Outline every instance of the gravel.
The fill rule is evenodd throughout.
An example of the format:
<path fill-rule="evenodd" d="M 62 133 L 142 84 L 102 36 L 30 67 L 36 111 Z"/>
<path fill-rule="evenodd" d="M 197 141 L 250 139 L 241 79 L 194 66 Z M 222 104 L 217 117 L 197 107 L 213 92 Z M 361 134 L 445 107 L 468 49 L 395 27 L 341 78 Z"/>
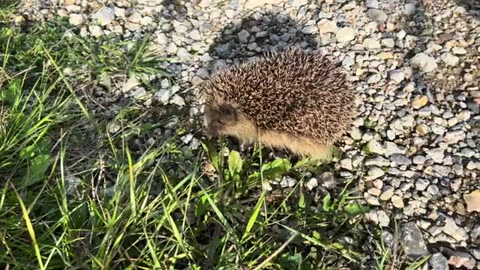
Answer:
<path fill-rule="evenodd" d="M 64 14 L 77 34 L 97 38 L 107 35 L 117 35 L 127 40 L 135 40 L 149 32 L 153 33 L 153 46 L 165 57 L 174 57 L 174 62 L 165 65 L 174 76 L 177 82 L 162 81 L 161 85 L 149 87 L 129 78 L 118 90 L 127 98 L 132 98 L 143 104 L 151 103 L 161 107 L 171 104 L 201 114 L 201 109 L 190 106 L 196 94 L 191 88 L 207 79 L 210 74 L 268 50 L 294 46 L 313 49 L 318 48 L 339 61 L 353 83 L 358 95 L 357 118 L 350 132 L 341 140 L 340 145 L 345 154 L 334 169 L 320 173 L 305 183 L 308 190 L 335 189 L 347 178 L 354 178 L 365 201 L 372 206 L 378 224 L 390 230 L 392 220 L 410 221 L 402 227 L 407 256 L 412 257 L 429 254 L 424 244 L 427 240 L 431 243 L 448 241 L 452 246 L 467 246 L 468 262 L 475 262 L 474 254 L 479 254 L 473 245 L 480 234 L 480 227 L 472 228 L 479 209 L 480 147 L 479 82 L 480 54 L 480 22 L 473 12 L 454 1 L 435 0 L 421 6 L 405 0 L 386 1 L 368 0 L 358 3 L 354 1 L 326 1 L 315 4 L 305 0 L 287 0 L 280 4 L 278 0 L 266 0 L 230 1 L 213 5 L 214 1 L 201 0 L 196 6 L 187 1 L 183 6 L 184 13 L 177 12 L 174 5 L 163 4 L 168 1 L 153 0 L 149 1 L 104 1 L 86 6 L 74 1 L 70 5 L 44 6 L 39 9 L 24 7 L 33 18 L 47 18 L 49 14 Z M 445 269 L 445 260 L 449 261 L 453 256 L 436 252 L 428 262 L 435 269 Z M 271 185 L 275 188 L 290 187 L 299 180 L 284 177 L 279 185 Z M 193 150 L 200 141 L 191 138 L 187 143 Z M 174 122 L 168 129 L 175 130 L 179 124 Z M 430 225 L 416 226 L 422 222 Z"/>

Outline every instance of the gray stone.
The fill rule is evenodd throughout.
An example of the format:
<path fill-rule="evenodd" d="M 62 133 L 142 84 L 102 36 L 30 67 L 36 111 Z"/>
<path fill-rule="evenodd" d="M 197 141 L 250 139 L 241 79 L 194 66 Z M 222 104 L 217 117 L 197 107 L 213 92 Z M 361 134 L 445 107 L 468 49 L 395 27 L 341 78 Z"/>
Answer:
<path fill-rule="evenodd" d="M 457 241 L 464 241 L 468 239 L 468 235 L 464 228 L 460 227 L 456 224 L 454 219 L 450 217 L 446 217 L 445 221 L 445 225 L 442 229 L 443 232 L 448 235 L 452 237 Z"/>
<path fill-rule="evenodd" d="M 379 8 L 379 4 L 378 0 L 366 0 L 365 2 L 365 6 L 368 8 L 378 9 Z"/>
<path fill-rule="evenodd" d="M 412 66 L 417 68 L 426 73 L 427 73 L 431 72 L 437 68 L 437 64 L 435 58 L 432 57 L 425 53 L 419 53 L 414 56 L 414 57 L 410 59 L 410 63 Z"/>
<path fill-rule="evenodd" d="M 248 43 L 249 38 L 250 34 L 249 32 L 244 29 L 242 30 L 237 34 L 238 36 L 239 41 L 243 43 Z"/>
<path fill-rule="evenodd" d="M 297 182 L 297 180 L 289 176 L 283 176 L 280 182 L 280 186 L 284 188 L 289 187 L 294 187 Z"/>
<path fill-rule="evenodd" d="M 385 173 L 381 168 L 377 167 L 373 167 L 369 169 L 366 177 L 364 178 L 367 180 L 373 180 L 378 178 L 384 175 Z"/>
<path fill-rule="evenodd" d="M 411 259 L 416 259 L 423 256 L 429 255 L 427 248 L 420 230 L 414 222 L 410 222 L 403 225 L 401 229 L 402 238 L 401 239 L 404 245 L 404 251 L 407 256 Z"/>
<path fill-rule="evenodd" d="M 367 159 L 365 162 L 365 166 L 376 166 L 383 167 L 388 166 L 390 165 L 390 161 L 387 159 L 381 156 L 377 156 L 377 157 Z"/>
<path fill-rule="evenodd" d="M 415 3 L 408 3 L 404 5 L 404 11 L 406 15 L 410 16 L 414 14 L 416 12 L 416 8 Z"/>
<path fill-rule="evenodd" d="M 414 159 L 412 160 L 414 164 L 421 165 L 423 165 L 425 163 L 426 159 L 424 156 L 418 155 L 412 158 Z"/>
<path fill-rule="evenodd" d="M 367 12 L 367 16 L 372 20 L 379 22 L 385 22 L 387 18 L 387 14 L 384 11 L 376 9 L 369 9 Z"/>
<path fill-rule="evenodd" d="M 383 155 L 385 152 L 385 150 L 383 146 L 378 142 L 374 139 L 371 139 L 367 144 L 367 148 L 369 152 L 378 154 Z"/>
<path fill-rule="evenodd" d="M 393 187 L 389 186 L 387 187 L 385 187 L 381 195 L 380 194 L 380 199 L 383 201 L 387 201 L 391 199 L 394 194 L 395 189 Z"/>
<path fill-rule="evenodd" d="M 189 37 L 193 40 L 201 40 L 201 36 L 200 32 L 196 29 L 194 29 L 190 32 Z"/>
<path fill-rule="evenodd" d="M 390 221 L 389 217 L 386 212 L 382 210 L 378 210 L 377 213 L 379 225 L 383 227 L 388 227 Z"/>
<path fill-rule="evenodd" d="M 428 180 L 424 179 L 419 179 L 417 180 L 416 180 L 415 184 L 415 188 L 419 191 L 424 191 L 430 183 Z"/>
<path fill-rule="evenodd" d="M 434 162 L 438 163 L 442 163 L 444 158 L 444 149 L 440 148 L 433 148 L 435 149 L 431 149 L 425 150 L 425 151 L 428 157 L 430 157 Z"/>
<path fill-rule="evenodd" d="M 430 266 L 432 267 L 431 270 L 447 270 L 449 269 L 448 262 L 447 258 L 444 257 L 442 253 L 435 253 L 430 257 L 429 262 Z"/>
<path fill-rule="evenodd" d="M 367 83 L 370 84 L 374 84 L 379 82 L 382 78 L 382 76 L 381 75 L 377 73 L 377 74 L 370 75 L 367 79 Z"/>
<path fill-rule="evenodd" d="M 385 142 L 385 156 L 389 157 L 390 156 L 396 154 L 405 154 L 405 150 L 400 149 L 398 145 L 392 142 L 387 142 L 389 141 Z"/>
<path fill-rule="evenodd" d="M 146 88 L 141 87 L 137 88 L 135 91 L 134 90 L 131 94 L 132 97 L 136 99 L 143 99 L 146 95 L 147 93 L 145 89 Z"/>
<path fill-rule="evenodd" d="M 464 55 L 466 54 L 466 50 L 464 48 L 460 47 L 455 47 L 453 48 L 452 49 L 452 53 L 456 55 Z"/>
<path fill-rule="evenodd" d="M 381 40 L 381 44 L 386 47 L 391 48 L 393 48 L 395 46 L 395 42 L 393 38 L 385 38 Z"/>
<path fill-rule="evenodd" d="M 375 39 L 371 38 L 366 38 L 363 42 L 363 46 L 368 49 L 377 49 L 381 48 L 381 45 L 379 41 Z"/>
<path fill-rule="evenodd" d="M 411 159 L 410 159 L 404 155 L 400 154 L 394 154 L 389 157 L 389 159 L 393 162 L 394 162 L 399 165 L 407 165 L 407 166 L 412 164 L 412 163 Z"/>
<path fill-rule="evenodd" d="M 350 27 L 344 27 L 337 31 L 336 36 L 336 40 L 341 43 L 348 42 L 354 39 L 356 34 L 354 29 Z"/>
<path fill-rule="evenodd" d="M 398 69 L 390 72 L 389 75 L 390 79 L 396 83 L 397 84 L 401 83 L 405 78 L 405 72 L 402 70 Z"/>
<path fill-rule="evenodd" d="M 434 185 L 430 185 L 429 187 L 428 185 L 427 192 L 430 194 L 434 196 L 439 195 L 439 190 L 438 186 Z"/>
<path fill-rule="evenodd" d="M 312 190 L 316 187 L 318 186 L 318 179 L 313 177 L 305 183 L 305 187 L 309 190 L 311 191 Z"/>
<path fill-rule="evenodd" d="M 84 23 L 85 20 L 83 14 L 70 14 L 69 21 L 69 23 L 75 26 L 78 26 Z"/>
<path fill-rule="evenodd" d="M 89 31 L 93 37 L 99 37 L 103 35 L 103 31 L 101 27 L 97 25 L 92 25 L 90 26 L 89 27 Z"/>
<path fill-rule="evenodd" d="M 321 19 L 318 24 L 318 29 L 321 35 L 322 34 L 331 33 L 335 33 L 337 30 L 336 22 L 331 20 L 325 19 Z"/>
<path fill-rule="evenodd" d="M 128 18 L 128 21 L 136 24 L 141 22 L 142 16 L 139 12 L 135 10 L 135 11 L 132 12 Z M 181 32 L 178 30 L 181 30 L 185 28 L 183 28 L 179 29 L 175 28 L 177 32 Z M 185 32 L 189 29 L 185 29 L 186 30 L 182 32 Z M 182 26 L 184 27 L 183 24 Z"/>
<path fill-rule="evenodd" d="M 309 25 L 311 26 L 307 26 L 302 29 L 302 33 L 307 34 L 313 34 L 317 33 L 318 29 L 317 26 L 313 25 Z"/>
<path fill-rule="evenodd" d="M 109 24 L 114 21 L 115 17 L 115 13 L 113 9 L 105 6 L 101 8 L 98 11 L 92 15 L 92 18 L 96 20 L 99 24 L 104 26 Z"/>
<path fill-rule="evenodd" d="M 455 131 L 447 132 L 444 137 L 444 141 L 448 144 L 455 144 L 462 140 L 466 139 L 466 135 L 464 131 L 460 130 L 457 131 Z"/>
<path fill-rule="evenodd" d="M 318 178 L 319 183 L 324 187 L 329 190 L 334 189 L 337 185 L 337 181 L 332 172 L 323 172 Z"/>
<path fill-rule="evenodd" d="M 405 207 L 403 199 L 399 196 L 398 195 L 394 195 L 393 197 L 392 195 L 391 201 L 394 207 L 401 209 Z"/>
<path fill-rule="evenodd" d="M 290 5 L 293 7 L 298 7 L 303 6 L 308 4 L 308 0 L 289 0 Z"/>
<path fill-rule="evenodd" d="M 448 66 L 456 66 L 458 63 L 459 62 L 459 58 L 458 57 L 453 55 L 449 53 L 445 53 L 440 56 L 441 60 Z"/>
<path fill-rule="evenodd" d="M 348 158 L 340 160 L 339 164 L 341 168 L 345 169 L 349 171 L 353 170 L 352 161 L 352 159 Z"/>

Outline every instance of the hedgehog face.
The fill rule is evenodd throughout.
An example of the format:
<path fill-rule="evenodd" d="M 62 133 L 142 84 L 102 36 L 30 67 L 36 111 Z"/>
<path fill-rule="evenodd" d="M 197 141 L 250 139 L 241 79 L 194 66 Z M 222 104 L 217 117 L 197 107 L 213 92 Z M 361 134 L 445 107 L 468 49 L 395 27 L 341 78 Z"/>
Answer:
<path fill-rule="evenodd" d="M 226 104 L 223 104 L 215 106 L 205 106 L 205 116 L 206 132 L 208 136 L 212 136 L 227 135 L 225 131 L 236 125 L 238 119 L 238 115 L 236 110 L 230 105 Z"/>
<path fill-rule="evenodd" d="M 255 124 L 245 116 L 246 115 L 230 105 L 222 103 L 221 105 L 217 104 L 205 106 L 205 110 L 204 117 L 206 129 L 206 136 L 213 137 L 222 135 L 227 136 L 232 136 L 244 142 L 252 142 L 256 140 L 257 134 L 257 128 Z"/>

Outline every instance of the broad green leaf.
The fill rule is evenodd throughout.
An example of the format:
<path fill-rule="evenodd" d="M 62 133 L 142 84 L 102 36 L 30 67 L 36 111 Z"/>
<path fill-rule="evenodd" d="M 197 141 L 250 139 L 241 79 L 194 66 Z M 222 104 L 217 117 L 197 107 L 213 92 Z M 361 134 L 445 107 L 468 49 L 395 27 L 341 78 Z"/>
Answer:
<path fill-rule="evenodd" d="M 52 157 L 48 154 L 40 154 L 33 159 L 31 160 L 27 175 L 24 177 L 23 182 L 24 185 L 29 185 L 33 184 L 38 181 L 42 180 L 44 178 L 47 171 L 52 162 Z"/>
<path fill-rule="evenodd" d="M 353 215 L 357 215 L 365 213 L 371 210 L 370 209 L 370 208 L 366 206 L 363 206 L 357 203 L 351 203 L 344 206 L 344 209 L 348 214 Z"/>
<path fill-rule="evenodd" d="M 323 210 L 325 211 L 329 211 L 331 206 L 331 200 L 330 202 L 331 197 L 329 193 L 327 193 L 323 199 L 322 201 L 323 203 Z"/>
<path fill-rule="evenodd" d="M 229 170 L 232 177 L 236 176 L 234 175 L 239 175 L 242 170 L 243 165 L 243 161 L 238 151 L 232 150 L 228 158 L 228 160 Z"/>

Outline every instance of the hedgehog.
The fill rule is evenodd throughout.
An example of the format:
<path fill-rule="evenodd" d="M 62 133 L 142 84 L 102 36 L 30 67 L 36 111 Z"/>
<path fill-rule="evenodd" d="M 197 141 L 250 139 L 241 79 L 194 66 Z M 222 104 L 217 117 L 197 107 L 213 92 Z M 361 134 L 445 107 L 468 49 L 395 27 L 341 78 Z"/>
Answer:
<path fill-rule="evenodd" d="M 207 137 L 228 136 L 238 139 L 243 146 L 257 142 L 273 149 L 289 150 L 294 155 L 316 159 L 326 159 L 331 158 L 333 146 L 349 129 L 355 115 L 355 97 L 352 87 L 343 71 L 332 61 L 319 51 L 295 48 L 291 48 L 278 52 L 269 51 L 260 57 L 218 72 L 202 83 L 199 90 L 204 100 L 204 126 Z"/>

